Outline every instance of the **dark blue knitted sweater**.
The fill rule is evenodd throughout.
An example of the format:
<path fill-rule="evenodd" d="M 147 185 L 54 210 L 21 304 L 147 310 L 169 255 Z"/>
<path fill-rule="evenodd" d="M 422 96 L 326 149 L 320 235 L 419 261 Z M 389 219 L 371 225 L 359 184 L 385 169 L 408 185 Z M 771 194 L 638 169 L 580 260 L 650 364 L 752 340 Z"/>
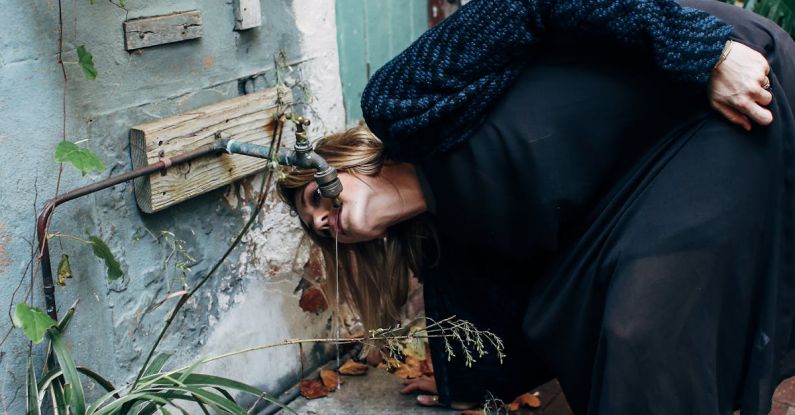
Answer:
<path fill-rule="evenodd" d="M 550 35 L 613 40 L 621 44 L 650 49 L 659 68 L 680 80 L 705 84 L 732 30 L 730 26 L 699 10 L 682 7 L 673 0 L 474 0 L 441 24 L 429 30 L 408 48 L 375 73 L 364 90 L 361 103 L 365 119 L 370 129 L 385 142 L 389 157 L 402 160 L 415 161 L 438 151 L 444 152 L 465 139 L 472 133 L 484 116 L 531 58 L 530 47 Z"/>

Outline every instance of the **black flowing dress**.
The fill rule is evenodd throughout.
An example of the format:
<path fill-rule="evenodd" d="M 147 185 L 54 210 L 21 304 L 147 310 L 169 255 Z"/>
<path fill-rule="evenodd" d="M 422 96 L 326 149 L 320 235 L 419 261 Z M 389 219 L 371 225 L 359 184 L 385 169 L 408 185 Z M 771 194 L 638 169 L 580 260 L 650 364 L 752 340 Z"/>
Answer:
<path fill-rule="evenodd" d="M 704 91 L 670 81 L 653 69 L 647 57 L 616 48 L 611 55 L 548 44 L 539 53 L 540 59 L 525 70 L 468 141 L 417 166 L 439 240 L 438 263 L 423 270 L 427 316 L 437 319 L 455 315 L 498 334 L 505 342 L 507 358 L 501 365 L 492 352 L 468 368 L 456 357 L 449 360 L 440 341 L 432 339 L 431 346 L 437 384 L 442 401 L 482 401 L 488 393 L 507 400 L 557 376 L 573 410 L 579 414 L 728 414 L 741 407 L 744 414 L 767 414 L 773 390 L 781 379 L 795 374 L 793 326 L 795 307 L 795 153 L 795 47 L 791 38 L 772 23 L 748 12 L 716 2 L 685 1 L 683 5 L 701 8 L 735 27 L 735 39 L 764 53 L 771 65 L 773 125 L 745 132 L 708 107 Z"/>

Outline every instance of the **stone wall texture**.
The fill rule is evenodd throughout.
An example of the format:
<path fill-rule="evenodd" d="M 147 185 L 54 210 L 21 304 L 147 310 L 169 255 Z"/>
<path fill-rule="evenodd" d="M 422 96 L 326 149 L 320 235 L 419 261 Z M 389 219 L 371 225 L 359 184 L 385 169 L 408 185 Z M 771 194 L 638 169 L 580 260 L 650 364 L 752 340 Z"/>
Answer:
<path fill-rule="evenodd" d="M 24 372 L 27 361 L 27 343 L 19 330 L 12 330 L 9 309 L 22 300 L 44 309 L 39 270 L 30 262 L 35 250 L 35 216 L 45 201 L 55 195 L 59 176 L 61 192 L 131 170 L 128 128 L 139 123 L 169 116 L 283 82 L 292 88 L 300 111 L 313 119 L 312 138 L 344 127 L 333 1 L 293 0 L 262 0 L 262 27 L 234 32 L 233 0 L 127 0 L 125 10 L 106 0 L 62 0 L 66 89 L 57 56 L 59 40 L 59 0 L 0 0 L 0 181 L 0 397 L 0 414 L 24 413 Z M 132 379 L 176 300 L 152 308 L 169 294 L 194 285 L 229 246 L 250 213 L 262 179 L 251 177 L 154 214 L 142 214 L 135 205 L 132 184 L 123 184 L 65 204 L 56 211 L 50 231 L 82 237 L 101 236 L 119 260 L 125 273 L 123 281 L 107 282 L 103 264 L 96 259 L 87 245 L 65 238 L 50 241 L 55 264 L 62 253 L 70 255 L 74 278 L 55 290 L 61 312 L 79 299 L 76 315 L 65 336 L 78 364 L 90 367 L 121 386 Z M 199 356 L 211 355 L 289 338 L 326 336 L 331 328 L 329 311 L 307 312 L 299 308 L 303 277 L 311 273 L 309 241 L 303 238 L 296 219 L 272 196 L 249 234 L 208 284 L 191 299 L 175 322 L 159 350 L 175 353 L 174 363 L 187 363 Z M 239 379 L 276 393 L 298 381 L 300 357 L 296 347 L 281 347 L 216 362 L 203 370 Z M 122 22 L 128 19 L 196 9 L 203 14 L 203 36 L 199 39 L 128 52 L 124 48 Z M 68 165 L 60 172 L 52 154 L 63 136 L 94 151 L 108 165 L 105 171 L 84 176 Z M 91 52 L 99 74 L 96 80 L 86 80 L 77 64 L 76 48 L 82 44 Z M 329 346 L 305 347 L 307 368 L 330 354 Z M 187 262 L 192 271 L 183 275 L 176 262 Z M 34 357 L 41 365 L 42 346 L 34 348 Z M 174 250 L 174 240 L 184 241 L 183 248 Z"/>

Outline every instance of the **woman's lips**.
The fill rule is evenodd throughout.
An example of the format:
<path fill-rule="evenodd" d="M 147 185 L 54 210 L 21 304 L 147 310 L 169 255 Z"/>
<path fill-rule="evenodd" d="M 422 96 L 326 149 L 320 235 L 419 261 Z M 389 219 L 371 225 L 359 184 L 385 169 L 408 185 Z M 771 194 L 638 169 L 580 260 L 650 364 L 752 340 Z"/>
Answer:
<path fill-rule="evenodd" d="M 340 207 L 331 215 L 330 219 L 329 224 L 332 230 L 336 234 L 346 234 L 342 228 L 341 217 L 341 212 L 342 208 Z"/>
<path fill-rule="evenodd" d="M 342 207 L 339 207 L 336 212 L 336 219 L 335 223 L 337 230 L 339 234 L 345 234 L 345 233 L 341 218 L 341 213 Z"/>

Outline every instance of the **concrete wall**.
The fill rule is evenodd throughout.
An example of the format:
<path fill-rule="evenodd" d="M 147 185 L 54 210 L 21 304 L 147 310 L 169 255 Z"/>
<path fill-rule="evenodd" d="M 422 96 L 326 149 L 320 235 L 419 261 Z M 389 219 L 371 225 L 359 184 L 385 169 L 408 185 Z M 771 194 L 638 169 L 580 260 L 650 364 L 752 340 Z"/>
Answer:
<path fill-rule="evenodd" d="M 179 113 L 275 84 L 274 55 L 281 49 L 291 65 L 281 72 L 298 99 L 312 104 L 301 109 L 314 119 L 313 136 L 345 126 L 340 87 L 333 1 L 291 0 L 262 0 L 262 27 L 235 33 L 232 1 L 204 0 L 127 0 L 126 11 L 104 0 L 63 0 L 64 61 L 77 61 L 75 48 L 83 44 L 93 55 L 100 76 L 94 81 L 85 80 L 78 65 L 67 63 L 66 138 L 81 141 L 103 159 L 109 169 L 83 177 L 70 166 L 64 166 L 60 189 L 67 190 L 130 170 L 128 127 L 142 122 Z M 51 249 L 54 263 L 63 251 L 70 255 L 75 278 L 56 290 L 60 311 L 79 299 L 78 310 L 66 336 L 78 363 L 95 369 L 119 385 L 132 379 L 174 301 L 151 311 L 150 306 L 182 287 L 183 280 L 161 231 L 168 231 L 184 242 L 188 254 L 197 260 L 185 282 L 191 287 L 229 245 L 250 212 L 261 179 L 251 178 L 149 216 L 138 211 L 129 183 L 65 204 L 56 213 L 50 230 L 82 237 L 90 233 L 104 239 L 119 259 L 126 274 L 124 281 L 107 283 L 104 268 L 85 244 L 69 240 L 52 240 Z M 0 0 L 0 181 L 0 341 L 0 412 L 22 414 L 27 344 L 18 329 L 9 332 L 12 294 L 22 281 L 12 303 L 25 300 L 27 291 L 32 288 L 32 304 L 43 308 L 38 269 L 33 272 L 36 280 L 31 288 L 31 260 L 35 214 L 45 200 L 53 197 L 60 167 L 53 160 L 54 147 L 63 137 L 63 79 L 56 57 L 58 48 L 58 0 Z M 179 316 L 160 350 L 174 352 L 178 362 L 188 362 L 197 357 L 290 338 L 328 335 L 330 313 L 312 314 L 298 308 L 300 292 L 294 293 L 309 260 L 308 241 L 303 240 L 296 221 L 279 202 L 271 200 L 246 240 Z M 122 23 L 125 19 L 195 9 L 202 11 L 205 31 L 201 39 L 149 48 L 133 54 L 124 51 Z M 208 369 L 255 384 L 273 392 L 297 382 L 299 364 L 297 348 L 279 348 L 225 361 Z M 329 351 L 323 347 L 308 354 L 310 361 Z"/>

